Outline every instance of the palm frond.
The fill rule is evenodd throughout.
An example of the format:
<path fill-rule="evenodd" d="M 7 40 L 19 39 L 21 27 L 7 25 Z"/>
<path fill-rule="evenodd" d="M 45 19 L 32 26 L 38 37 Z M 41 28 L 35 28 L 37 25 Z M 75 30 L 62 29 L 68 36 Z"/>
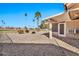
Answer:
<path fill-rule="evenodd" d="M 25 16 L 27 16 L 27 13 L 25 13 Z"/>
<path fill-rule="evenodd" d="M 1 20 L 2 23 L 5 24 L 4 20 Z"/>

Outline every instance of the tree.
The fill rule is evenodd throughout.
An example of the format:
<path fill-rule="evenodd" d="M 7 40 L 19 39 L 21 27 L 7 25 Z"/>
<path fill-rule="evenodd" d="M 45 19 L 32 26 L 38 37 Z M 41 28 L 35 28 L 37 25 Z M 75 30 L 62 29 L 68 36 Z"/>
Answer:
<path fill-rule="evenodd" d="M 39 31 L 39 24 L 41 16 L 41 14 L 39 11 L 35 12 L 34 20 L 32 20 L 37 22 L 38 29 Z"/>
<path fill-rule="evenodd" d="M 24 29 L 28 29 L 25 25 Z"/>
<path fill-rule="evenodd" d="M 27 13 L 25 13 L 25 16 L 27 16 Z"/>
<path fill-rule="evenodd" d="M 27 17 L 27 13 L 25 13 L 24 16 Z M 26 28 L 27 28 L 26 24 L 25 27 Z"/>
<path fill-rule="evenodd" d="M 1 20 L 2 24 L 2 28 L 5 24 L 5 21 L 3 20 Z"/>
<path fill-rule="evenodd" d="M 44 21 L 44 19 L 41 23 L 40 27 L 41 29 L 45 29 L 48 28 L 48 24 L 45 24 Z"/>

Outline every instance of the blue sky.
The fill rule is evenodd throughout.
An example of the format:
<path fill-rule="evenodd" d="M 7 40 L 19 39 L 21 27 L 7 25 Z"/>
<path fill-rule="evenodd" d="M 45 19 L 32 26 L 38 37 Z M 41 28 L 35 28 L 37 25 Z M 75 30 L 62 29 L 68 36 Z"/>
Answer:
<path fill-rule="evenodd" d="M 27 26 L 28 27 L 36 27 L 36 23 L 34 21 L 33 23 L 34 13 L 37 11 L 41 12 L 42 16 L 41 19 L 44 18 L 54 15 L 60 13 L 64 11 L 64 7 L 63 3 L 3 3 L 1 4 L 0 2 L 0 26 L 3 26 L 1 25 L 5 26 L 21 27 Z M 1 20 L 4 20 L 6 24 L 4 25 L 1 23 Z M 27 17 L 24 16 L 25 13 L 27 13 Z"/>

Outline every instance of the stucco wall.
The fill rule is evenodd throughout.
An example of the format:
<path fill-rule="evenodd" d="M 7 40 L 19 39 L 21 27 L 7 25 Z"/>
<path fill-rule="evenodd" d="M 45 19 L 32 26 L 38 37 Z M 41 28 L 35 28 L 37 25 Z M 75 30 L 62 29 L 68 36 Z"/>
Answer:
<path fill-rule="evenodd" d="M 66 21 L 66 25 L 69 30 L 69 28 L 72 29 L 79 28 L 79 19 L 77 20 Z"/>

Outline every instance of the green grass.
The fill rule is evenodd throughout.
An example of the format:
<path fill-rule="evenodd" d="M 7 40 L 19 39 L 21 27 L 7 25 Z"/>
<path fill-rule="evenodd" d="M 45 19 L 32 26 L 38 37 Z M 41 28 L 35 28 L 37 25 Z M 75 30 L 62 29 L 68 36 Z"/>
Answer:
<path fill-rule="evenodd" d="M 15 30 L 0 30 L 0 33 L 17 33 L 17 31 Z"/>

